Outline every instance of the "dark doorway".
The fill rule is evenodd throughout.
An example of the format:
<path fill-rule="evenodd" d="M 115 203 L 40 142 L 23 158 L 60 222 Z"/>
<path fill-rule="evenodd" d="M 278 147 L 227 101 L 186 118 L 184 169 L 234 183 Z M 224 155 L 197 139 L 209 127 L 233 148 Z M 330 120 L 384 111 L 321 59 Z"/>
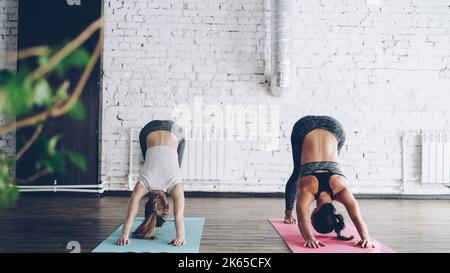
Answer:
<path fill-rule="evenodd" d="M 88 185 L 99 184 L 99 124 L 101 89 L 100 80 L 101 66 L 99 61 L 89 81 L 86 86 L 81 99 L 85 107 L 86 117 L 83 121 L 74 121 L 66 116 L 52 120 L 49 125 L 45 127 L 44 133 L 48 135 L 61 134 L 62 138 L 59 142 L 58 147 L 70 150 L 84 155 L 88 169 L 84 172 L 71 164 L 66 164 L 65 174 L 52 174 L 42 177 L 33 183 L 33 185 L 53 185 L 56 181 L 57 185 Z M 101 17 L 102 11 L 102 0 L 47 0 L 43 1 L 29 0 L 19 0 L 18 43 L 18 50 L 31 47 L 43 45 L 54 46 L 61 45 L 77 36 L 94 21 Z M 32 147 L 28 153 L 17 163 L 16 172 L 18 178 L 26 178 L 36 172 L 35 162 L 37 153 L 36 147 Z M 33 128 L 25 128 L 17 131 L 17 150 L 24 144 L 24 139 L 28 139 L 33 132 Z M 82 71 L 74 71 L 65 76 L 70 80 L 72 88 L 77 83 Z M 92 53 L 98 39 L 97 33 L 83 46 Z M 19 61 L 18 66 L 27 65 Z"/>

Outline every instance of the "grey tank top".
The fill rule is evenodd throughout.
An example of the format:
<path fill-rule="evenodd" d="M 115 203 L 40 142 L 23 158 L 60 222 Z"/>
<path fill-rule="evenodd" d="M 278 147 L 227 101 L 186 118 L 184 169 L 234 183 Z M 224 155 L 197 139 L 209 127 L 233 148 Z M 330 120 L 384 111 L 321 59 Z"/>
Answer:
<path fill-rule="evenodd" d="M 147 149 L 144 164 L 140 172 L 139 180 L 141 183 L 148 191 L 159 190 L 169 193 L 176 185 L 182 182 L 182 175 L 180 167 L 179 167 L 177 150 L 174 148 L 166 146 L 154 146 Z"/>

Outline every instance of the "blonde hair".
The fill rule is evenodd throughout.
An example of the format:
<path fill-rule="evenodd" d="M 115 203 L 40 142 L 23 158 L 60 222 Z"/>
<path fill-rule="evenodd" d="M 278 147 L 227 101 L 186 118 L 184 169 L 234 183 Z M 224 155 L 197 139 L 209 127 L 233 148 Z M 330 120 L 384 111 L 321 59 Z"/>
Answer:
<path fill-rule="evenodd" d="M 169 210 L 169 205 L 166 196 L 164 192 L 159 192 L 157 193 L 150 193 L 150 197 L 147 203 L 146 208 L 146 216 L 144 220 L 138 228 L 133 232 L 132 237 L 140 239 L 150 239 L 154 240 L 158 238 L 152 235 L 156 227 L 161 227 L 168 218 Z"/>

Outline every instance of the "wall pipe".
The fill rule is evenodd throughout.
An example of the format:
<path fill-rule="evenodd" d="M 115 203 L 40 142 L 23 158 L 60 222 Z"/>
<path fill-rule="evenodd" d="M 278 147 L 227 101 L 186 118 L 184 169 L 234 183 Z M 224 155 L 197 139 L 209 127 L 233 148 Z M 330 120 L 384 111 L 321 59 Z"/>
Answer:
<path fill-rule="evenodd" d="M 271 5 L 271 82 L 270 91 L 272 95 L 278 97 L 282 95 L 285 90 L 289 88 L 290 83 L 291 63 L 290 45 L 291 41 L 292 31 L 293 0 L 272 0 Z"/>

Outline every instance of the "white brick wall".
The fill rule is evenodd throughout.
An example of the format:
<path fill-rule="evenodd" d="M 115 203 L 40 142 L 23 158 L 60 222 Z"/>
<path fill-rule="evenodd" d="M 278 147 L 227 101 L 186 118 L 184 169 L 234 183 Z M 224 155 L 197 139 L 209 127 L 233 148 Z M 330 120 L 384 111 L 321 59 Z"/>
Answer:
<path fill-rule="evenodd" d="M 0 54 L 3 54 L 7 52 L 14 52 L 17 47 L 17 27 L 18 5 L 18 0 L 0 0 Z M 0 148 L 8 154 L 13 154 L 15 151 L 15 134 L 8 134 L 0 137 Z M 4 58 L 0 58 L 0 69 L 16 70 L 16 62 L 7 62 Z M 6 122 L 0 115 L 0 125 Z"/>
<path fill-rule="evenodd" d="M 294 75 L 291 91 L 281 98 L 271 97 L 262 83 L 268 62 L 270 1 L 258 0 L 193 1 L 133 0 L 128 1 L 106 0 L 105 4 L 106 36 L 104 55 L 104 72 L 102 145 L 103 149 L 101 164 L 102 178 L 113 189 L 125 189 L 128 170 L 128 128 L 141 126 L 151 119 L 168 118 L 177 104 L 192 104 L 193 96 L 201 96 L 205 104 L 217 104 L 280 105 L 281 135 L 279 150 L 271 152 L 260 151 L 256 142 L 238 142 L 233 150 L 236 160 L 228 180 L 217 183 L 206 182 L 185 185 L 188 190 L 282 192 L 292 169 L 289 139 L 292 126 L 297 119 L 308 114 L 322 114 L 334 116 L 344 124 L 348 137 L 341 158 L 353 190 L 360 193 L 400 193 L 402 189 L 401 180 L 401 132 L 448 128 L 450 124 L 450 114 L 448 107 L 450 100 L 450 1 L 434 0 L 359 1 L 347 0 L 320 1 L 300 0 L 296 2 L 292 54 Z M 407 178 L 417 176 L 420 169 L 420 149 L 417 138 L 408 141 L 408 150 L 412 158 L 407 159 Z M 417 181 L 409 181 L 405 187 L 406 193 L 450 193 L 449 189 L 439 186 L 422 188 Z"/>
<path fill-rule="evenodd" d="M 4 53 L 7 52 L 14 52 L 17 47 L 17 27 L 18 5 L 18 0 L 0 0 L 0 52 Z M 9 69 L 13 70 L 17 67 L 15 62 L 7 62 L 4 58 L 0 58 L 0 69 Z"/>
<path fill-rule="evenodd" d="M 192 105 L 194 97 L 202 97 L 204 105 L 274 105 L 280 107 L 280 148 L 270 152 L 260 150 L 258 143 L 250 141 L 237 141 L 232 148 L 235 160 L 227 180 L 216 183 L 207 182 L 186 184 L 187 190 L 281 192 L 292 169 L 289 139 L 292 126 L 297 119 L 308 114 L 332 115 L 344 124 L 348 137 L 341 159 L 353 191 L 359 193 L 401 193 L 401 136 L 403 132 L 414 132 L 449 128 L 450 114 L 447 106 L 450 101 L 450 0 L 373 0 L 369 1 L 343 0 L 298 0 L 295 5 L 294 30 L 292 48 L 292 90 L 280 98 L 271 97 L 263 83 L 269 64 L 270 0 L 180 1 L 150 0 L 105 0 L 106 34 L 104 57 L 101 176 L 111 189 L 126 189 L 128 168 L 128 128 L 140 127 L 153 118 L 169 118 L 176 105 L 183 104 Z M 417 178 L 420 174 L 420 155 L 419 138 L 412 136 L 407 141 L 406 178 Z M 407 180 L 404 193 L 450 194 L 450 189 L 440 186 L 421 186 L 417 181 Z M 5 11 L 11 11 L 17 1 L 0 0 L 0 22 L 5 22 Z M 1 24 L 0 32 L 14 36 L 14 26 Z M 0 49 L 5 48 L 5 39 L 2 35 Z M 9 15 L 14 22 L 14 11 Z"/>

